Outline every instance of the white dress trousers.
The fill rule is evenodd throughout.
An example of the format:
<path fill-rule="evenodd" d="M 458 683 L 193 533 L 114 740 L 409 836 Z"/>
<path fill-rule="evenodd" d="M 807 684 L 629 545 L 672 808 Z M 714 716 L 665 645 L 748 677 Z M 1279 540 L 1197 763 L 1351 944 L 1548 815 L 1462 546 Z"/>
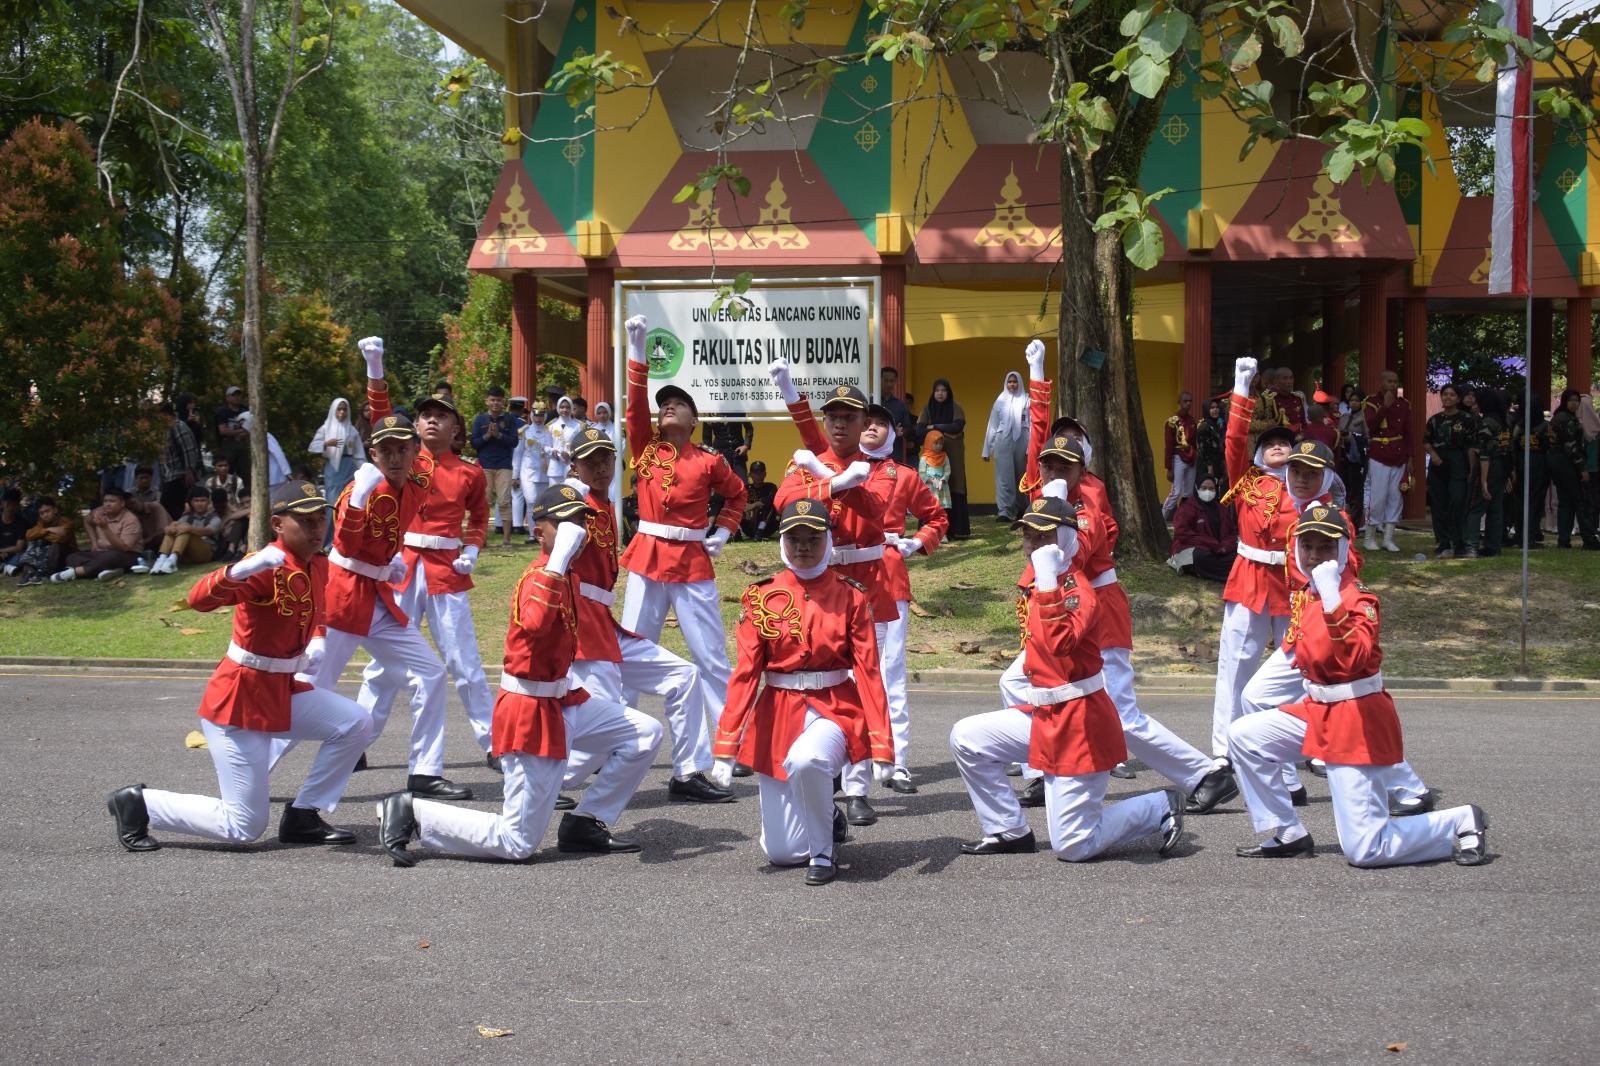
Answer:
<path fill-rule="evenodd" d="M 906 640 L 909 601 L 897 601 L 898 620 L 874 625 L 879 651 L 880 674 L 885 688 L 896 766 L 905 767 L 909 744 L 909 717 L 906 689 Z M 843 791 L 847 796 L 864 797 L 868 795 L 872 779 L 872 760 L 864 760 L 849 765 L 842 774 Z"/>
<path fill-rule="evenodd" d="M 698 670 L 692 663 L 643 638 L 620 632 L 617 636 L 622 657 L 621 663 L 593 660 L 575 660 L 570 676 L 592 696 L 622 705 L 628 693 L 649 692 L 665 698 L 665 714 L 672 736 L 673 775 L 681 779 L 712 768 L 711 736 L 706 720 Z"/>
<path fill-rule="evenodd" d="M 318 688 L 291 696 L 291 727 L 283 733 L 268 733 L 239 727 L 219 725 L 203 718 L 200 724 L 218 776 L 220 798 L 181 794 L 157 789 L 143 790 L 151 829 L 177 832 L 217 841 L 245 843 L 258 839 L 268 828 L 270 809 L 269 779 L 273 745 L 282 738 L 322 742 L 304 784 L 292 805 L 333 813 L 372 731 L 370 716 L 353 700 Z"/>
<path fill-rule="evenodd" d="M 1163 518 L 1170 521 L 1182 499 L 1194 494 L 1196 464 L 1186 462 L 1175 456 L 1172 471 L 1173 479 L 1171 488 L 1162 506 Z"/>
<path fill-rule="evenodd" d="M 833 860 L 833 777 L 845 767 L 848 756 L 846 739 L 838 724 L 808 709 L 805 728 L 792 745 L 784 760 L 785 782 L 761 773 L 757 775 L 762 818 L 761 847 L 771 863 L 784 866 L 808 863 L 814 856 Z"/>
<path fill-rule="evenodd" d="M 1142 712 L 1137 705 L 1129 648 L 1104 648 L 1102 654 L 1106 692 L 1116 707 L 1124 729 L 1124 738 L 1130 757 L 1139 759 L 1156 772 L 1168 778 L 1188 796 L 1213 767 L 1213 761 L 1159 722 Z"/>
<path fill-rule="evenodd" d="M 1417 863 L 1450 858 L 1453 853 L 1456 834 L 1473 828 L 1471 809 L 1465 806 L 1401 818 L 1390 818 L 1388 788 L 1392 766 L 1344 765 L 1328 763 L 1328 783 L 1341 847 L 1349 864 L 1362 868 Z"/>
<path fill-rule="evenodd" d="M 1390 466 L 1369 458 L 1366 487 L 1368 495 L 1367 525 L 1380 527 L 1398 522 L 1402 516 L 1403 500 L 1399 487 L 1404 477 L 1404 465 Z"/>
<path fill-rule="evenodd" d="M 1213 714 L 1212 755 L 1219 759 L 1227 757 L 1229 725 L 1241 715 L 1244 689 L 1260 666 L 1262 654 L 1269 642 L 1279 647 L 1288 630 L 1289 616 L 1273 616 L 1252 611 L 1238 602 L 1226 601 L 1219 640 Z"/>
<path fill-rule="evenodd" d="M 727 702 L 727 690 L 731 672 L 726 649 L 726 638 L 717 586 L 714 580 L 695 582 L 663 582 L 629 571 L 626 586 L 622 628 L 653 642 L 659 642 L 668 609 L 674 612 L 692 659 L 699 672 L 703 709 L 709 721 L 708 728 L 714 729 Z"/>

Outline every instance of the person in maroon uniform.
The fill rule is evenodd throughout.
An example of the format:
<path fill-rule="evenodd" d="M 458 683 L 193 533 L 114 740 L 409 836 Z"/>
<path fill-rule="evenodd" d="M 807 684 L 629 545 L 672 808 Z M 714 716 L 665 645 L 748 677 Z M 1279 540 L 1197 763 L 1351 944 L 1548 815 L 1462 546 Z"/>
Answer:
<path fill-rule="evenodd" d="M 1164 465 L 1171 479 L 1171 488 L 1162 508 L 1164 520 L 1171 521 L 1181 501 L 1193 494 L 1197 456 L 1196 423 L 1191 413 L 1193 398 L 1189 391 L 1179 393 L 1177 411 L 1166 420 L 1164 431 Z"/>

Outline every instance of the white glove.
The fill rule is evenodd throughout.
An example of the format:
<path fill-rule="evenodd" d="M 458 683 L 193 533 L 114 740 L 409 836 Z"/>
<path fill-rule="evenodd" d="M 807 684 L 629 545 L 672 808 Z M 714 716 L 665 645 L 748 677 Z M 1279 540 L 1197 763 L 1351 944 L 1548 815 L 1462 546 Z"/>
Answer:
<path fill-rule="evenodd" d="M 358 468 L 352 479 L 352 488 L 349 500 L 350 506 L 358 510 L 364 509 L 375 489 L 387 479 L 380 469 L 370 462 Z"/>
<path fill-rule="evenodd" d="M 1046 351 L 1044 343 L 1038 339 L 1032 339 L 1025 349 L 1025 357 L 1029 368 L 1030 380 L 1035 381 L 1045 381 L 1044 366 Z"/>
<path fill-rule="evenodd" d="M 709 556 L 714 559 L 718 557 L 731 537 L 731 531 L 724 527 L 719 527 L 705 539 L 704 545 Z"/>
<path fill-rule="evenodd" d="M 361 339 L 358 343 L 358 347 L 366 363 L 368 378 L 380 380 L 384 378 L 384 341 L 379 337 L 374 336 Z"/>
<path fill-rule="evenodd" d="M 864 461 L 856 461 L 849 464 L 842 473 L 832 477 L 830 484 L 830 493 L 837 494 L 861 485 L 867 481 L 871 473 L 871 465 Z"/>
<path fill-rule="evenodd" d="M 830 479 L 834 476 L 834 472 L 821 462 L 813 452 L 805 449 L 800 449 L 793 454 L 793 462 L 796 467 L 812 474 L 819 479 Z"/>
<path fill-rule="evenodd" d="M 918 552 L 924 546 L 919 538 L 897 538 L 894 545 L 903 559 L 907 559 Z"/>
<path fill-rule="evenodd" d="M 1064 479 L 1057 478 L 1044 485 L 1041 491 L 1041 496 L 1066 501 L 1068 500 L 1069 489 L 1067 483 Z"/>
<path fill-rule="evenodd" d="M 1325 613 L 1332 613 L 1341 607 L 1342 599 L 1340 587 L 1340 567 L 1337 559 L 1330 559 L 1316 566 L 1310 574 L 1311 583 L 1319 595 Z"/>
<path fill-rule="evenodd" d="M 476 545 L 467 545 L 453 562 L 452 567 L 455 572 L 462 575 L 470 575 L 474 570 L 480 548 Z"/>
<path fill-rule="evenodd" d="M 1250 357 L 1241 357 L 1235 362 L 1234 394 L 1246 397 L 1250 396 L 1250 386 L 1256 372 L 1258 364 L 1257 359 Z"/>
<path fill-rule="evenodd" d="M 1056 589 L 1059 585 L 1059 577 L 1066 564 L 1065 554 L 1057 545 L 1046 545 L 1035 550 L 1031 555 L 1031 561 L 1034 569 L 1036 588 L 1040 591 L 1048 591 Z"/>
<path fill-rule="evenodd" d="M 305 661 L 304 668 L 299 672 L 313 676 L 319 669 L 325 654 L 325 641 L 323 637 L 313 637 L 308 644 L 303 654 Z"/>
<path fill-rule="evenodd" d="M 227 571 L 227 576 L 234 581 L 242 581 L 257 573 L 275 569 L 285 564 L 287 557 L 282 549 L 274 545 L 269 545 L 256 552 L 251 554 L 231 565 Z"/>
<path fill-rule="evenodd" d="M 397 552 L 392 559 L 388 567 L 386 578 L 387 583 L 394 585 L 406 580 L 407 568 L 404 557 L 403 552 Z"/>
<path fill-rule="evenodd" d="M 793 384 L 789 364 L 786 359 L 781 358 L 768 367 L 768 372 L 786 404 L 794 404 L 801 399 L 800 394 Z"/>
<path fill-rule="evenodd" d="M 648 360 L 645 350 L 645 340 L 648 328 L 646 316 L 636 315 L 627 319 L 624 325 L 627 342 L 627 359 L 631 362 L 647 366 Z"/>
<path fill-rule="evenodd" d="M 874 761 L 872 765 L 873 783 L 879 785 L 884 785 L 888 783 L 894 774 L 895 766 L 891 763 Z"/>
<path fill-rule="evenodd" d="M 565 576 L 570 565 L 582 549 L 588 537 L 587 527 L 583 524 L 563 521 L 559 524 L 554 544 L 551 550 L 549 562 L 546 567 L 547 571 L 558 576 Z"/>
<path fill-rule="evenodd" d="M 590 487 L 587 483 L 576 477 L 568 477 L 562 484 L 575 490 L 585 497 L 589 494 Z"/>
<path fill-rule="evenodd" d="M 706 772 L 707 779 L 718 788 L 726 789 L 731 786 L 735 765 L 734 760 L 720 758 L 715 760 L 711 769 Z"/>

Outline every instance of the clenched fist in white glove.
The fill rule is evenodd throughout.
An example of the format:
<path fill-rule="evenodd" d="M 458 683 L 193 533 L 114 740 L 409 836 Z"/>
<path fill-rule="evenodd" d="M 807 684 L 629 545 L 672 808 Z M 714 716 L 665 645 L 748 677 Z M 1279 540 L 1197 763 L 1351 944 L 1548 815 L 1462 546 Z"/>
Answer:
<path fill-rule="evenodd" d="M 626 320 L 624 326 L 627 342 L 627 357 L 630 362 L 647 365 L 648 360 L 645 348 L 645 340 L 648 330 L 646 317 L 642 315 L 635 315 Z"/>
<path fill-rule="evenodd" d="M 469 575 L 473 573 L 476 560 L 479 554 L 479 547 L 475 545 L 467 545 L 452 563 L 452 567 L 455 572 L 462 575 Z"/>
<path fill-rule="evenodd" d="M 308 644 L 303 655 L 305 660 L 303 668 L 300 672 L 309 675 L 315 675 L 318 671 L 325 655 L 325 641 L 323 637 L 313 637 Z"/>
<path fill-rule="evenodd" d="M 919 538 L 896 538 L 894 546 L 903 559 L 908 559 L 919 551 L 924 546 Z"/>
<path fill-rule="evenodd" d="M 895 767 L 893 763 L 874 761 L 872 765 L 873 782 L 879 786 L 888 784 L 894 773 Z"/>
<path fill-rule="evenodd" d="M 1310 575 L 1310 580 L 1320 599 L 1325 613 L 1332 613 L 1340 608 L 1342 601 L 1340 586 L 1340 566 L 1337 558 L 1325 561 L 1314 568 Z"/>
<path fill-rule="evenodd" d="M 1040 591 L 1050 591 L 1060 586 L 1059 578 L 1066 565 L 1066 557 L 1062 549 L 1054 545 L 1045 545 L 1033 551 L 1030 558 L 1035 572 L 1035 586 Z"/>
<path fill-rule="evenodd" d="M 227 571 L 227 576 L 234 581 L 242 581 L 257 573 L 275 569 L 285 564 L 287 557 L 282 549 L 274 545 L 269 545 L 231 565 Z"/>
<path fill-rule="evenodd" d="M 1041 496 L 1066 501 L 1068 500 L 1069 490 L 1067 483 L 1064 479 L 1058 478 L 1046 483 L 1041 490 Z"/>
<path fill-rule="evenodd" d="M 390 585 L 397 585 L 406 579 L 408 569 L 406 565 L 403 552 L 396 552 L 389 564 L 386 580 Z"/>
<path fill-rule="evenodd" d="M 821 479 L 829 479 L 833 477 L 835 472 L 827 467 L 814 453 L 806 449 L 799 449 L 793 455 L 793 463 L 797 468 L 810 473 L 815 477 Z"/>
<path fill-rule="evenodd" d="M 706 773 L 707 779 L 718 788 L 726 789 L 731 786 L 735 765 L 735 760 L 719 758 L 715 760 L 713 765 Z"/>
<path fill-rule="evenodd" d="M 800 394 L 793 384 L 790 365 L 786 359 L 780 358 L 768 368 L 768 372 L 786 404 L 794 404 L 800 400 Z"/>
<path fill-rule="evenodd" d="M 704 544 L 708 555 L 713 559 L 717 558 L 731 537 L 731 531 L 724 527 L 719 527 L 706 538 Z"/>
<path fill-rule="evenodd" d="M 374 490 L 385 481 L 386 477 L 378 467 L 369 462 L 359 467 L 352 479 L 352 487 L 348 505 L 358 510 L 364 510 Z"/>
<path fill-rule="evenodd" d="M 865 483 L 870 476 L 872 468 L 869 463 L 859 460 L 849 464 L 841 473 L 832 477 L 830 484 L 830 493 L 837 494 Z"/>
<path fill-rule="evenodd" d="M 1242 357 L 1236 360 L 1233 393 L 1240 396 L 1248 397 L 1250 393 L 1250 387 L 1258 366 L 1257 359 L 1250 357 Z"/>
<path fill-rule="evenodd" d="M 1039 339 L 1032 339 L 1025 348 L 1025 358 L 1029 367 L 1030 381 L 1045 381 L 1044 362 L 1046 354 L 1045 344 Z"/>
<path fill-rule="evenodd" d="M 358 343 L 358 347 L 366 364 L 368 378 L 379 380 L 384 379 L 384 343 L 382 338 L 374 336 L 361 339 Z"/>
<path fill-rule="evenodd" d="M 563 484 L 573 489 L 586 497 L 590 491 L 590 486 L 585 482 L 579 478 L 572 476 L 564 480 Z"/>
<path fill-rule="evenodd" d="M 565 576 L 570 565 L 585 544 L 588 536 L 587 528 L 584 524 L 568 521 L 564 521 L 559 524 L 546 569 L 549 572 L 558 576 Z"/>

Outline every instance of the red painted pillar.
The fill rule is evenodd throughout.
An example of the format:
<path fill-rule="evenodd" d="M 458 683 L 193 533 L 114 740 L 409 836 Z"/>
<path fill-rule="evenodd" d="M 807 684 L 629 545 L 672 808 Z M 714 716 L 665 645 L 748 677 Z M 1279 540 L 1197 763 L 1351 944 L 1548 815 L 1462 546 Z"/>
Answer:
<path fill-rule="evenodd" d="M 899 377 L 901 396 L 905 395 L 910 385 L 906 371 L 906 345 L 904 307 L 907 269 L 903 258 L 883 260 L 880 267 L 879 352 L 881 366 L 893 368 Z M 870 391 L 875 397 L 878 393 L 879 382 L 873 381 Z"/>
<path fill-rule="evenodd" d="M 1386 271 L 1381 269 L 1366 269 L 1360 275 L 1359 385 L 1368 395 L 1378 388 L 1388 355 Z"/>
<path fill-rule="evenodd" d="M 615 355 L 612 317 L 613 305 L 614 271 L 611 267 L 589 263 L 587 277 L 587 300 L 585 310 L 586 335 L 585 392 L 591 413 L 595 404 L 603 400 L 612 404 L 614 415 L 621 415 L 614 410 L 618 399 L 614 396 Z"/>
<path fill-rule="evenodd" d="M 1585 393 L 1590 391 L 1594 382 L 1592 298 L 1568 298 L 1566 311 L 1567 319 L 1567 386 Z"/>
<path fill-rule="evenodd" d="M 528 397 L 531 404 L 536 398 L 538 290 L 537 277 L 531 273 L 519 272 L 512 276 L 511 332 L 512 336 L 510 394 Z"/>
<path fill-rule="evenodd" d="M 1184 309 L 1183 388 L 1194 397 L 1193 411 L 1201 418 L 1212 392 L 1213 351 L 1212 346 L 1212 263 L 1205 261 L 1191 261 L 1184 264 Z"/>
<path fill-rule="evenodd" d="M 1409 401 L 1411 414 L 1410 432 L 1412 444 L 1411 472 L 1415 487 L 1405 496 L 1403 518 L 1415 520 L 1424 517 L 1426 505 L 1425 468 L 1423 438 L 1427 417 L 1427 298 L 1423 296 L 1408 296 L 1403 299 L 1404 329 L 1404 342 L 1401 374 L 1405 398 Z"/>
<path fill-rule="evenodd" d="M 1387 337 L 1384 368 L 1398 371 L 1402 356 L 1402 337 L 1403 301 L 1401 313 L 1395 314 L 1395 308 L 1386 308 Z"/>
<path fill-rule="evenodd" d="M 1553 300 L 1546 298 L 1537 298 L 1533 301 L 1532 316 L 1532 389 L 1535 395 L 1544 397 L 1547 402 L 1546 411 L 1550 410 L 1556 397 L 1552 396 L 1553 316 Z"/>

